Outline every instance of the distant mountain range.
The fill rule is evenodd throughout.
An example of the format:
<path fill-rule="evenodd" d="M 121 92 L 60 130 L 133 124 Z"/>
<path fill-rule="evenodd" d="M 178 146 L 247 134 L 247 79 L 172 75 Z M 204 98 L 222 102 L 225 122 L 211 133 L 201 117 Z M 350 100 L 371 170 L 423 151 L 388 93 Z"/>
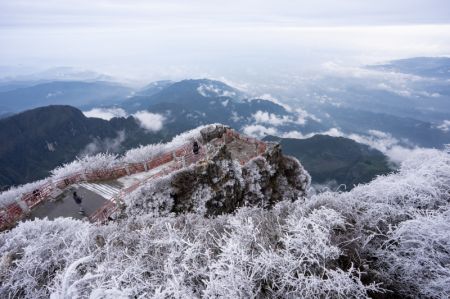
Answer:
<path fill-rule="evenodd" d="M 302 87 L 301 92 L 296 98 L 288 101 L 291 106 L 299 105 L 322 120 L 322 125 L 328 128 L 332 127 L 348 134 L 368 135 L 370 130 L 377 130 L 391 135 L 401 146 L 412 147 L 416 146 L 442 148 L 444 144 L 450 143 L 450 132 L 447 125 L 450 119 L 450 58 L 442 57 L 427 57 L 396 60 L 384 64 L 355 68 L 336 65 L 332 65 L 329 70 L 309 81 Z"/>
<path fill-rule="evenodd" d="M 243 93 L 221 82 L 207 79 L 184 80 L 170 85 L 158 92 L 150 96 L 137 96 L 129 98 L 120 106 L 130 113 L 140 110 L 145 110 L 164 115 L 168 123 L 175 123 L 186 129 L 191 129 L 203 124 L 219 122 L 238 129 L 242 129 L 257 122 L 276 122 L 277 127 L 282 131 L 287 131 L 298 128 L 298 114 L 294 111 L 289 111 L 281 105 L 265 99 L 246 99 Z M 307 123 L 302 125 L 305 132 L 310 132 L 324 128 L 320 123 L 313 119 L 309 119 Z M 255 116 L 259 111 L 262 117 Z"/>
<path fill-rule="evenodd" d="M 94 71 L 64 66 L 55 67 L 39 71 L 33 71 L 29 68 L 23 67 L 10 67 L 0 66 L 0 86 L 5 83 L 10 82 L 18 82 L 22 84 L 22 86 L 29 86 L 41 83 L 45 83 L 57 81 L 80 81 L 87 82 L 106 81 L 113 82 L 114 78 L 108 75 L 98 73 Z"/>
<path fill-rule="evenodd" d="M 54 82 L 43 83 L 31 86 L 21 87 L 16 89 L 0 92 L 0 113 L 13 112 L 17 112 L 37 107 L 49 105 L 71 105 L 82 108 L 83 107 L 87 108 L 99 105 L 111 105 L 122 100 L 131 94 L 132 89 L 115 83 L 105 82 L 56 81 Z"/>
<path fill-rule="evenodd" d="M 0 184 L 5 188 L 11 185 L 21 184 L 46 177 L 52 169 L 61 164 L 69 162 L 81 155 L 99 152 L 111 152 L 119 153 L 142 144 L 155 143 L 168 140 L 175 135 L 180 133 L 188 127 L 195 126 L 202 121 L 187 116 L 186 111 L 173 116 L 185 115 L 183 117 L 175 118 L 168 123 L 159 132 L 148 132 L 139 125 L 137 120 L 131 116 L 126 118 L 114 118 L 108 121 L 102 119 L 85 117 L 81 111 L 73 107 L 67 106 L 46 106 L 21 113 L 0 120 L 0 139 L 5 141 L 0 146 Z M 301 159 L 302 163 L 311 167 L 314 182 L 323 182 L 333 180 L 340 183 L 346 183 L 350 185 L 369 180 L 375 176 L 386 172 L 385 157 L 376 151 L 370 151 L 364 146 L 344 138 L 328 137 L 322 142 L 307 142 L 311 139 L 315 141 L 317 137 L 304 140 L 294 140 L 286 139 L 282 141 L 282 145 L 286 147 L 286 152 Z M 242 106 L 250 113 L 251 109 L 272 108 L 273 103 L 262 101 L 235 103 Z M 223 105 L 210 105 L 206 103 L 202 104 L 210 109 L 211 114 L 207 120 L 220 116 L 220 111 L 214 111 Z M 330 150 L 332 158 L 323 161 L 316 165 L 320 159 L 321 155 L 329 155 Z M 341 157 L 339 153 L 345 153 L 348 148 L 346 160 L 338 161 Z M 164 106 L 161 102 L 157 107 L 174 107 Z"/>
<path fill-rule="evenodd" d="M 387 172 L 388 167 L 379 154 L 346 139 L 310 137 L 319 134 L 347 137 L 386 150 L 392 145 L 413 148 L 417 146 L 441 148 L 450 141 L 450 89 L 444 75 L 448 69 L 449 58 L 414 58 L 366 68 L 363 74 L 349 78 L 334 76 L 317 80 L 310 93 L 300 96 L 286 106 L 269 97 L 254 98 L 222 82 L 208 79 L 185 80 L 176 82 L 166 80 L 151 83 L 138 90 L 118 84 L 95 80 L 103 77 L 88 73 L 73 73 L 74 77 L 94 79 L 83 81 L 60 80 L 51 82 L 0 80 L 0 166 L 2 170 L 0 184 L 7 185 L 18 184 L 46 176 L 49 170 L 62 163 L 73 160 L 76 155 L 106 151 L 121 152 L 137 145 L 163 141 L 181 132 L 209 123 L 223 123 L 249 135 L 261 138 L 266 136 L 295 137 L 303 140 L 283 139 L 289 154 L 299 157 L 311 172 L 316 183 L 321 183 L 335 179 L 337 183 L 351 185 L 366 181 L 374 175 Z M 102 109 L 122 109 L 119 117 L 109 120 L 86 117 L 79 109 L 86 111 L 93 108 Z M 150 130 L 144 126 L 138 114 L 150 121 L 156 116 L 162 123 L 161 128 Z M 363 161 L 368 157 L 368 165 L 341 155 L 347 149 Z M 320 161 L 328 150 L 329 169 L 334 169 L 327 174 Z M 53 71 L 43 77 L 49 78 L 60 72 L 63 79 L 71 78 L 64 75 L 65 69 Z M 19 111 L 46 105 L 69 105 L 75 107 L 61 106 L 52 106 L 40 108 L 13 115 Z M 316 156 L 311 152 L 307 155 L 309 147 L 318 150 Z M 296 152 L 293 148 L 302 148 L 301 153 Z M 342 163 L 342 169 L 332 166 Z"/>
<path fill-rule="evenodd" d="M 393 171 L 392 165 L 384 154 L 377 150 L 373 149 L 368 146 L 343 137 L 333 137 L 325 135 L 316 135 L 306 139 L 279 138 L 272 136 L 268 136 L 263 140 L 270 141 L 275 141 L 280 143 L 285 154 L 293 156 L 300 160 L 303 166 L 307 169 L 311 176 L 313 184 L 323 184 L 337 189 L 342 183 L 346 186 L 340 190 L 348 190 L 352 189 L 354 185 L 370 182 L 375 176 L 389 173 Z"/>

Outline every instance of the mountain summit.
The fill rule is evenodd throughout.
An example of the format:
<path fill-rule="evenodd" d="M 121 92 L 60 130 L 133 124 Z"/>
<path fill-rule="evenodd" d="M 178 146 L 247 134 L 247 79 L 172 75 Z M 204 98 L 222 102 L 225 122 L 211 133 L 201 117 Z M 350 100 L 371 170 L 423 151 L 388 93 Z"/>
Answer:
<path fill-rule="evenodd" d="M 288 198 L 293 200 L 305 195 L 311 178 L 295 158 L 283 156 L 278 145 L 243 136 L 229 128 L 222 125 L 211 125 L 201 127 L 177 137 L 170 143 L 163 145 L 154 145 L 130 150 L 122 157 L 99 155 L 72 162 L 53 171 L 53 175 L 44 181 L 29 184 L 0 194 L 0 204 L 7 207 L 0 212 L 7 218 L 0 218 L 3 227 L 13 223 L 17 214 L 11 213 L 16 205 L 22 212 L 23 216 L 33 212 L 37 205 L 60 199 L 61 194 L 70 195 L 74 188 L 94 200 L 97 196 L 111 201 L 93 215 L 88 215 L 93 221 L 104 220 L 112 215 L 111 207 L 119 208 L 125 203 L 128 210 L 133 209 L 140 213 L 155 206 L 156 200 L 166 211 L 154 211 L 154 213 L 182 213 L 201 210 L 206 215 L 216 215 L 232 212 L 241 206 L 248 205 L 272 206 L 278 201 Z M 140 190 L 137 195 L 128 200 L 128 194 L 136 188 Z M 143 192 L 153 195 L 148 201 L 144 200 Z M 44 204 L 44 212 L 54 205 L 51 202 L 49 207 Z M 108 182 L 100 187 L 97 182 Z M 64 211 L 58 216 L 69 216 Z M 114 193 L 113 185 L 117 188 L 118 192 Z M 27 192 L 30 187 L 33 191 Z"/>

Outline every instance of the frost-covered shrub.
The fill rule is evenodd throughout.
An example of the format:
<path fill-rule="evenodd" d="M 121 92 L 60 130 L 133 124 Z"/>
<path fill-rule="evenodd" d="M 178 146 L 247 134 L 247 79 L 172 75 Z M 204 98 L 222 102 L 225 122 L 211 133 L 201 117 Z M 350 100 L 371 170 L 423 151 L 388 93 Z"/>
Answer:
<path fill-rule="evenodd" d="M 200 141 L 201 137 L 200 131 L 205 128 L 210 126 L 221 125 L 219 124 L 213 124 L 209 125 L 200 126 L 194 129 L 180 134 L 174 137 L 171 141 L 167 143 L 163 143 L 153 144 L 142 146 L 129 150 L 125 153 L 121 159 L 123 162 L 130 163 L 135 163 L 140 162 L 147 161 L 153 158 L 162 153 L 175 150 L 176 149 L 195 139 Z"/>
<path fill-rule="evenodd" d="M 171 211 L 174 204 L 172 196 L 171 175 L 150 182 L 148 182 L 125 197 L 126 209 L 127 216 L 141 215 L 146 214 L 153 217 L 167 216 Z"/>
<path fill-rule="evenodd" d="M 51 171 L 51 175 L 52 179 L 57 180 L 69 176 L 80 173 L 87 173 L 100 170 L 110 169 L 120 164 L 117 159 L 118 156 L 114 154 L 104 153 L 100 153 L 94 156 L 85 156 L 77 159 L 71 162 L 58 167 Z"/>
<path fill-rule="evenodd" d="M 387 232 L 391 226 L 412 218 L 420 211 L 435 210 L 448 207 L 450 200 L 450 155 L 436 150 L 434 154 L 420 155 L 406 161 L 397 173 L 378 177 L 369 184 L 357 186 L 349 192 L 340 193 L 328 192 L 313 196 L 306 202 L 310 206 L 325 205 L 341 212 L 357 226 L 355 229 L 370 230 L 375 233 L 380 231 Z"/>
<path fill-rule="evenodd" d="M 0 298 L 47 298 L 49 294 L 49 286 L 56 275 L 67 267 L 72 261 L 85 256 L 89 254 L 93 247 L 89 229 L 90 224 L 70 219 L 59 218 L 53 221 L 45 220 L 25 221 L 11 231 L 0 234 L 0 253 L 2 257 L 0 267 Z"/>
<path fill-rule="evenodd" d="M 348 228 L 335 236 L 336 242 L 344 244 L 343 249 L 347 256 L 346 261 L 354 263 L 368 271 L 367 279 L 383 282 L 386 287 L 399 294 L 407 293 L 412 289 L 416 290 L 424 285 L 420 279 L 410 279 L 411 285 L 399 283 L 393 285 L 392 280 L 399 281 L 400 271 L 392 277 L 395 271 L 386 271 L 378 265 L 390 262 L 383 260 L 383 256 L 379 251 L 384 252 L 387 240 L 401 231 L 401 227 L 411 221 L 415 223 L 426 222 L 425 220 L 433 215 L 445 212 L 450 209 L 450 155 L 443 152 L 435 151 L 418 155 L 404 162 L 398 172 L 390 175 L 379 177 L 367 185 L 361 185 L 346 193 L 338 193 L 328 192 L 313 196 L 306 201 L 305 207 L 314 209 L 323 206 L 337 211 L 343 215 L 349 225 Z M 405 273 L 419 272 L 419 268 L 426 272 L 427 264 L 411 266 L 404 262 Z M 416 231 L 426 237 L 428 231 Z M 418 252 L 411 252 L 409 255 L 413 256 L 422 250 L 417 247 Z M 442 234 L 443 226 L 435 226 Z M 415 289 L 411 286 L 415 284 Z M 431 239 L 427 240 L 432 243 Z M 427 273 L 426 277 L 430 277 Z M 450 279 L 448 275 L 446 279 Z"/>
<path fill-rule="evenodd" d="M 197 188 L 194 191 L 192 195 L 193 201 L 193 210 L 197 213 L 201 215 L 207 215 L 207 209 L 206 205 L 208 201 L 210 201 L 212 197 L 213 191 L 210 186 L 204 185 L 202 185 Z"/>
<path fill-rule="evenodd" d="M 363 286 L 355 269 L 336 269 L 336 260 L 341 254 L 338 247 L 332 244 L 331 236 L 334 229 L 341 227 L 343 219 L 338 213 L 331 210 L 319 209 L 312 211 L 304 211 L 300 202 L 281 202 L 270 211 L 258 207 L 241 209 L 234 215 L 226 215 L 210 218 L 197 214 L 187 214 L 174 217 L 155 217 L 149 214 L 129 218 L 120 223 L 112 223 L 97 228 L 89 224 L 80 225 L 79 221 L 39 221 L 43 234 L 22 225 L 3 235 L 2 241 L 23 235 L 24 229 L 35 236 L 20 239 L 22 243 L 0 243 L 0 252 L 8 252 L 16 248 L 38 248 L 39 257 L 46 250 L 55 251 L 48 260 L 33 259 L 33 254 L 23 259 L 21 268 L 9 263 L 2 273 L 3 289 L 9 291 L 27 287 L 26 291 L 29 298 L 44 298 L 51 290 L 52 298 L 106 296 L 160 298 L 212 298 L 233 296 L 237 298 L 256 297 L 260 298 L 311 297 L 364 297 L 373 286 Z"/>
<path fill-rule="evenodd" d="M 12 187 L 6 191 L 0 193 L 0 208 L 6 207 L 7 205 L 17 201 L 24 193 L 28 193 L 38 188 L 46 183 L 46 180 L 41 180 L 14 187 Z"/>
<path fill-rule="evenodd" d="M 421 216 L 401 223 L 398 228 L 388 233 L 388 238 L 384 245 L 377 250 L 378 263 L 375 265 L 380 271 L 382 276 L 390 283 L 390 287 L 396 290 L 402 295 L 408 297 L 416 297 L 420 296 L 426 298 L 450 298 L 450 211 L 445 211 L 447 212 Z"/>
<path fill-rule="evenodd" d="M 364 286 L 358 277 L 358 272 L 351 268 L 347 270 L 333 269 L 334 262 L 340 255 L 339 249 L 331 244 L 330 234 L 335 226 L 342 226 L 344 221 L 335 211 L 323 209 L 313 211 L 307 216 L 299 205 L 284 202 L 279 204 L 285 207 L 276 207 L 273 212 L 263 212 L 259 210 L 242 210 L 229 221 L 230 232 L 221 239 L 219 257 L 212 265 L 211 272 L 205 293 L 208 298 L 226 297 L 241 298 L 313 298 L 330 297 L 334 298 L 363 297 L 367 296 L 367 290 L 377 290 L 375 285 Z M 284 212 L 289 211 L 287 217 L 281 221 L 279 212 Z"/>
<path fill-rule="evenodd" d="M 145 145 L 140 145 L 140 146 L 129 150 L 125 153 L 122 159 L 124 162 L 129 163 L 140 163 L 144 161 L 147 161 L 155 157 L 164 152 L 164 145 L 160 143 L 155 144 Z"/>
<path fill-rule="evenodd" d="M 265 156 L 259 156 L 246 163 L 243 168 L 243 179 L 246 185 L 246 201 L 252 205 L 270 206 L 283 199 L 290 200 L 295 200 L 305 196 L 310 183 L 310 176 L 297 159 L 291 157 L 283 156 L 275 149 L 270 155 L 266 153 Z"/>

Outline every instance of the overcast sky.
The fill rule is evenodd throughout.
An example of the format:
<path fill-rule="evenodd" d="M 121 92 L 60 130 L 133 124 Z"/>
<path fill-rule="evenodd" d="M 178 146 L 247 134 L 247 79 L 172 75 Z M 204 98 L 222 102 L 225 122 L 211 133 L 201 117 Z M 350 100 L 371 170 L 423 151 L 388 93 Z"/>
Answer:
<path fill-rule="evenodd" d="M 152 80 L 169 78 L 198 77 L 210 76 L 242 79 L 246 76 L 255 78 L 263 74 L 299 72 L 331 61 L 348 64 L 366 64 L 390 59 L 417 56 L 450 56 L 450 0 L 310 0 L 306 1 L 284 0 L 269 1 L 163 0 L 159 1 L 123 0 L 98 1 L 92 0 L 0 0 L 0 65 L 44 68 L 64 65 L 96 70 L 117 76 Z"/>

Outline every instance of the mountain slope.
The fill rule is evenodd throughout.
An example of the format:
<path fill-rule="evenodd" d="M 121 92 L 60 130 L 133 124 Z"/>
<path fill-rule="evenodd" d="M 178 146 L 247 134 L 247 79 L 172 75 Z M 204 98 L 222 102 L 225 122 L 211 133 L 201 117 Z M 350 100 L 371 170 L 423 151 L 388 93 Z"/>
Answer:
<path fill-rule="evenodd" d="M 265 138 L 265 140 L 276 141 L 280 143 L 285 153 L 293 156 L 300 160 L 312 177 L 312 182 L 318 184 L 326 183 L 332 181 L 336 182 L 336 186 L 341 184 L 345 184 L 347 189 L 351 189 L 355 185 L 369 182 L 378 175 L 386 174 L 392 171 L 386 156 L 377 150 L 372 149 L 368 146 L 343 137 L 333 137 L 325 135 L 316 135 L 306 139 L 277 138 L 272 136 Z"/>
<path fill-rule="evenodd" d="M 2 170 L 0 177 L 0 185 L 8 185 L 22 183 L 44 177 L 48 174 L 48 170 L 75 157 L 88 143 L 92 142 L 92 137 L 97 136 L 102 138 L 109 137 L 114 138 L 116 133 L 105 121 L 98 119 L 88 119 L 77 109 L 67 106 L 50 106 L 32 110 L 4 119 L 0 120 L 0 138 L 3 142 L 0 147 L 0 163 Z"/>
<path fill-rule="evenodd" d="M 146 109 L 151 105 L 166 103 L 195 106 L 204 104 L 205 99 L 207 103 L 208 98 L 223 97 L 230 97 L 237 98 L 241 96 L 241 92 L 221 82 L 207 79 L 193 79 L 189 80 L 184 80 L 174 83 L 170 81 L 158 81 L 150 84 L 143 88 L 137 95 L 126 100 L 122 105 L 125 109 L 131 112 L 139 110 Z"/>
<path fill-rule="evenodd" d="M 174 82 L 170 80 L 159 80 L 161 81 L 156 81 L 149 84 L 140 89 L 136 94 L 136 95 L 141 96 L 151 96 L 159 92 L 173 84 L 174 84 Z"/>
<path fill-rule="evenodd" d="M 120 106 L 131 113 L 140 110 L 147 110 L 153 113 L 163 114 L 167 119 L 167 123 L 183 129 L 191 129 L 204 124 L 219 122 L 241 130 L 258 122 L 268 121 L 262 124 L 266 126 L 275 126 L 281 131 L 298 130 L 300 126 L 304 132 L 312 132 L 325 129 L 320 122 L 314 118 L 310 118 L 306 121 L 298 121 L 300 114 L 296 111 L 289 111 L 281 105 L 269 100 L 255 98 L 248 100 L 242 92 L 221 82 L 207 79 L 185 80 L 173 84 L 150 96 L 136 96 L 126 100 Z M 257 120 L 258 113 L 266 118 Z M 277 123 L 269 123 L 273 120 Z"/>
<path fill-rule="evenodd" d="M 167 139 L 167 132 L 150 133 L 146 131 L 139 126 L 134 118 L 114 118 L 110 121 L 96 118 L 86 118 L 79 109 L 69 106 L 48 106 L 46 107 L 38 108 L 14 115 L 0 120 L 0 164 L 0 186 L 6 186 L 20 184 L 46 177 L 49 171 L 59 165 L 73 160 L 77 155 L 92 154 L 100 151 L 121 152 L 129 148 L 148 143 Z"/>

